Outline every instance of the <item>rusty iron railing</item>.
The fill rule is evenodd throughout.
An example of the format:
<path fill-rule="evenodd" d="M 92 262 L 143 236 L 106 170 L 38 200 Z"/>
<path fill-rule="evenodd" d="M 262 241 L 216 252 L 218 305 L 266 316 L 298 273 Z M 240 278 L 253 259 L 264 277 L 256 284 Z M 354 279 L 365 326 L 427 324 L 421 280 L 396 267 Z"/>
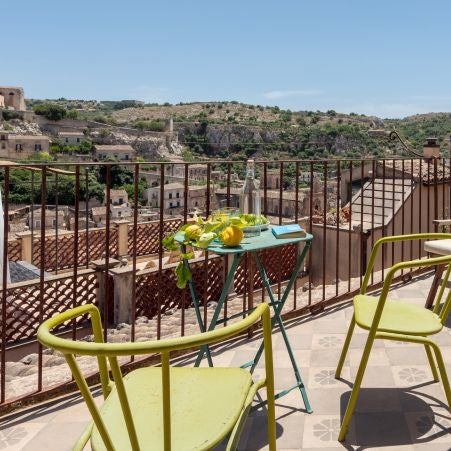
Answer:
<path fill-rule="evenodd" d="M 187 334 L 191 302 L 189 291 L 177 289 L 173 269 L 161 240 L 189 219 L 191 211 L 197 209 L 204 217 L 220 206 L 237 205 L 239 186 L 235 178 L 243 175 L 244 163 L 229 161 L 203 161 L 203 181 L 189 179 L 190 163 L 178 163 L 178 174 L 184 174 L 183 182 L 175 192 L 169 184 L 175 167 L 172 163 L 61 163 L 32 164 L 24 166 L 0 165 L 4 222 L 2 263 L 23 261 L 35 267 L 35 278 L 9 283 L 6 269 L 2 275 L 0 343 L 0 410 L 37 399 L 64 382 L 48 383 L 45 351 L 36 341 L 36 329 L 41 322 L 56 312 L 86 303 L 95 303 L 101 308 L 106 341 L 110 330 L 115 329 L 115 305 L 118 295 L 113 268 L 123 264 L 130 269 L 132 283 L 128 295 L 131 314 L 129 339 L 135 341 L 139 316 L 155 323 L 157 339 L 165 335 L 167 317 L 176 310 L 181 316 L 174 334 Z M 292 315 L 312 313 L 352 295 L 359 286 L 370 250 L 379 237 L 394 234 L 434 231 L 433 219 L 449 217 L 451 209 L 449 160 L 394 159 L 338 160 L 314 160 L 257 161 L 256 166 L 261 183 L 263 213 L 275 224 L 298 222 L 314 235 L 313 244 L 300 278 L 296 283 L 284 313 Z M 228 266 L 227 259 L 204 253 L 193 263 L 194 275 L 202 302 L 204 319 L 208 319 L 210 304 L 218 298 Z M 279 295 L 292 270 L 297 249 L 295 245 L 264 252 L 261 256 L 271 281 Z M 265 298 L 261 280 L 249 259 L 244 259 L 236 272 L 233 297 L 240 296 L 243 309 Z M 371 278 L 372 285 L 380 283 L 386 269 L 396 261 L 423 256 L 422 244 L 397 244 L 384 247 Z M 10 368 L 17 367 L 18 357 L 28 353 L 37 361 L 36 370 L 27 375 L 35 381 L 32 391 L 11 395 L 7 388 L 11 380 Z M 157 217 L 150 221 L 133 207 L 141 204 L 139 180 L 143 175 L 142 167 L 156 167 L 161 185 L 156 188 L 151 211 Z M 126 171 L 127 186 L 133 186 L 128 202 L 132 208 L 125 222 L 112 206 L 117 196 L 117 171 Z M 29 192 L 25 218 L 30 231 L 16 235 L 9 231 L 11 222 L 20 222 L 19 208 L 10 201 L 21 183 L 24 192 Z M 70 322 L 61 332 L 76 338 L 87 334 L 83 320 Z M 90 211 L 101 203 L 105 206 L 105 216 L 98 228 Z M 104 186 L 103 196 L 89 184 L 93 173 Z M 64 205 L 70 183 L 74 194 L 70 205 Z M 233 305 L 226 301 L 224 315 Z M 62 219 L 64 210 L 73 218 Z M 26 177 L 15 177 L 20 170 Z M 152 269 L 144 269 L 151 262 Z"/>

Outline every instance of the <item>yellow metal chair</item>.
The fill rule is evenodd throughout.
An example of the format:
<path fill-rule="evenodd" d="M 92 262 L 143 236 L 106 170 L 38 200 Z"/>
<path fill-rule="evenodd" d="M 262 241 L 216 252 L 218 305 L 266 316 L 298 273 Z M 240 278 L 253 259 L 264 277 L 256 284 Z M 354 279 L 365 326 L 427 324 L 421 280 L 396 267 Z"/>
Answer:
<path fill-rule="evenodd" d="M 359 295 L 353 298 L 354 312 L 337 368 L 335 377 L 339 378 L 349 346 L 355 325 L 369 331 L 368 336 L 349 401 L 344 415 L 338 440 L 342 441 L 345 439 L 349 424 L 353 413 L 372 346 L 375 339 L 384 339 L 423 344 L 432 372 L 435 381 L 439 380 L 436 365 L 433 357 L 434 353 L 448 404 L 451 409 L 451 391 L 441 352 L 437 344 L 428 337 L 441 331 L 450 311 L 451 305 L 451 289 L 442 305 L 441 301 L 450 269 L 442 283 L 440 291 L 432 311 L 401 300 L 391 300 L 387 297 L 393 278 L 398 271 L 412 268 L 429 267 L 440 265 L 446 265 L 451 269 L 451 255 L 427 259 L 402 262 L 394 265 L 387 272 L 380 295 L 378 297 L 365 294 L 378 251 L 384 243 L 412 240 L 422 240 L 443 239 L 450 238 L 450 234 L 440 233 L 429 233 L 387 237 L 381 238 L 376 243 L 372 251 Z"/>
<path fill-rule="evenodd" d="M 38 339 L 44 345 L 63 353 L 92 416 L 93 421 L 72 449 L 82 450 L 90 438 L 92 450 L 172 450 L 211 449 L 228 437 L 227 449 L 236 449 L 240 435 L 256 393 L 261 388 L 266 386 L 269 448 L 276 450 L 274 391 L 270 314 L 268 304 L 261 304 L 244 320 L 223 328 L 197 335 L 151 342 L 127 343 L 104 343 L 99 310 L 92 305 L 78 307 L 58 315 L 44 322 L 38 329 Z M 221 342 L 243 331 L 262 319 L 265 352 L 266 378 L 254 382 L 250 373 L 242 368 L 218 368 L 178 367 L 170 366 L 170 352 Z M 61 338 L 50 333 L 56 326 L 88 313 L 90 317 L 94 335 L 94 342 L 82 342 Z M 96 405 L 86 382 L 77 364 L 75 355 L 96 356 L 99 366 L 102 389 L 105 400 L 99 409 Z M 135 370 L 123 377 L 117 357 L 161 353 L 161 367 L 148 367 Z M 109 379 L 108 362 L 114 381 Z"/>

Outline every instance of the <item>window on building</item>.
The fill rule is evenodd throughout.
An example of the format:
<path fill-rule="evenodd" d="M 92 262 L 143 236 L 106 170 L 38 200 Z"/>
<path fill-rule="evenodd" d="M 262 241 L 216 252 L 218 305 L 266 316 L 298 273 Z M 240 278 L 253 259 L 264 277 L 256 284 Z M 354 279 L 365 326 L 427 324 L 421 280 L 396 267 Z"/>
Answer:
<path fill-rule="evenodd" d="M 180 203 L 181 202 L 177 201 L 177 207 L 180 207 Z"/>
<path fill-rule="evenodd" d="M 20 151 L 24 150 L 22 148 L 22 144 L 16 144 L 15 149 L 16 151 Z"/>
<path fill-rule="evenodd" d="M 4 143 L 2 143 L 1 147 L 2 145 L 2 149 L 6 149 L 6 144 Z"/>
<path fill-rule="evenodd" d="M 120 198 L 118 199 L 119 205 L 122 205 L 124 201 L 123 198 Z"/>
<path fill-rule="evenodd" d="M 36 151 L 41 151 L 42 149 L 42 148 L 41 144 L 35 144 L 34 149 Z"/>
<path fill-rule="evenodd" d="M 127 154 L 125 154 L 125 160 L 129 160 L 129 155 Z"/>
<path fill-rule="evenodd" d="M 173 209 L 173 204 L 171 201 L 169 205 L 171 209 L 172 207 Z"/>
<path fill-rule="evenodd" d="M 35 222 L 35 226 L 36 228 L 40 228 L 41 226 L 41 222 L 40 220 L 36 220 Z"/>
<path fill-rule="evenodd" d="M 172 193 L 169 193 L 169 199 L 172 199 Z"/>
<path fill-rule="evenodd" d="M 176 193 L 176 198 L 177 198 L 181 197 L 179 196 L 179 192 Z"/>
<path fill-rule="evenodd" d="M 2 141 L 6 140 L 6 135 L 2 134 L 0 138 Z"/>
<path fill-rule="evenodd" d="M 81 142 L 80 141 L 80 138 L 77 138 L 77 143 Z"/>
<path fill-rule="evenodd" d="M 66 144 L 67 143 L 69 142 L 69 138 L 66 137 L 65 140 Z"/>

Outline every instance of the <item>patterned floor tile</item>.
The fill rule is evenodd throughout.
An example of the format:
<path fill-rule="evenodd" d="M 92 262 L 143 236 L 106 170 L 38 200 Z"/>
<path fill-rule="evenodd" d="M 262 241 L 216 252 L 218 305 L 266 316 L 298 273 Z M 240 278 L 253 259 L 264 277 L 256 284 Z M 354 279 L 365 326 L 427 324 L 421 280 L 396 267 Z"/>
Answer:
<path fill-rule="evenodd" d="M 342 349 L 346 334 L 313 334 L 311 345 L 311 349 L 315 350 L 320 349 Z"/>
<path fill-rule="evenodd" d="M 311 348 L 312 339 L 313 333 L 301 334 L 297 333 L 297 331 L 293 330 L 289 330 L 287 333 L 291 346 L 293 350 L 310 350 Z M 277 351 L 281 350 L 286 349 L 286 345 L 284 340 L 281 334 L 278 334 L 273 341 L 273 349 Z"/>
<path fill-rule="evenodd" d="M 304 425 L 304 432 L 302 442 L 302 449 L 306 448 L 319 449 L 323 450 L 327 448 L 339 449 L 344 447 L 341 443 L 337 441 L 338 434 L 340 429 L 340 415 L 310 415 L 305 418 Z M 350 429 L 349 433 L 350 437 L 354 432 Z"/>
<path fill-rule="evenodd" d="M 291 369 L 292 365 L 291 360 L 288 353 L 286 349 L 280 351 L 277 355 L 277 360 L 274 360 L 274 367 L 282 369 Z M 310 360 L 311 352 L 310 350 L 293 350 L 293 355 L 296 362 L 299 366 L 305 366 L 309 365 Z"/>
<path fill-rule="evenodd" d="M 368 367 L 373 366 L 381 366 L 390 364 L 385 348 L 381 347 L 374 347 L 371 351 L 367 365 Z M 348 354 L 348 359 L 350 366 L 358 367 L 361 361 L 363 353 L 363 349 L 349 349 Z"/>
<path fill-rule="evenodd" d="M 427 365 L 428 363 L 427 355 L 423 346 L 419 345 L 413 344 L 408 343 L 407 346 L 402 346 L 390 348 L 386 348 L 386 353 L 392 365 Z"/>
<path fill-rule="evenodd" d="M 411 444 L 409 431 L 407 425 L 403 412 L 369 412 L 367 413 L 355 413 L 352 422 L 355 427 L 357 439 L 356 443 L 348 440 L 349 444 L 357 444 L 361 447 L 367 448 L 406 445 Z"/>
<path fill-rule="evenodd" d="M 430 411 L 409 412 L 405 414 L 408 428 L 410 433 L 411 439 L 414 444 L 430 444 L 434 443 L 437 446 L 444 445 L 446 444 L 451 450 L 451 419 L 448 412 L 444 412 L 441 414 L 436 414 L 435 412 L 428 410 Z"/>
<path fill-rule="evenodd" d="M 367 366 L 362 383 L 362 387 L 377 387 L 375 388 L 394 387 L 394 381 L 393 374 L 390 367 L 381 365 L 382 366 L 378 366 Z M 350 371 L 351 375 L 350 383 L 354 381 L 358 371 L 358 367 L 351 367 Z"/>
<path fill-rule="evenodd" d="M 340 380 L 335 378 L 336 367 L 309 367 L 309 373 L 308 388 L 320 388 L 324 389 L 340 387 L 344 383 Z M 345 366 L 342 371 L 341 378 L 346 380 L 350 380 L 350 368 Z"/>
<path fill-rule="evenodd" d="M 325 366 L 336 367 L 338 362 L 341 350 L 339 349 L 319 349 L 312 351 L 310 359 L 310 367 L 323 367 Z M 345 360 L 345 365 L 349 364 L 349 353 Z"/>
<path fill-rule="evenodd" d="M 409 387 L 424 383 L 433 381 L 431 370 L 429 366 L 425 365 L 411 365 L 407 366 L 392 366 L 391 370 L 393 374 L 395 386 L 400 387 Z"/>
<path fill-rule="evenodd" d="M 48 423 L 29 422 L 31 423 L 20 424 L 16 426 L 3 428 L 0 431 L 0 450 L 5 451 L 14 451 L 21 450 L 29 443 L 33 440 L 33 443 L 35 443 L 34 437 L 43 429 L 48 426 Z"/>
<path fill-rule="evenodd" d="M 314 413 L 307 415 L 298 387 L 276 401 L 278 450 L 322 451 L 344 449 L 399 451 L 426 450 L 443 451 L 451 449 L 451 420 L 441 384 L 433 381 L 424 350 L 421 346 L 381 340 L 376 341 L 372 350 L 347 438 L 343 444 L 337 441 L 338 432 L 361 358 L 368 332 L 356 327 L 340 380 L 335 380 L 334 375 L 352 313 L 352 306 L 349 302 L 315 315 L 286 321 L 285 325 Z M 69 449 L 88 420 L 89 414 L 79 396 L 64 397 L 58 401 L 31 408 L 0 420 L 0 450 L 48 450 L 49 437 L 55 436 L 58 450 Z M 253 357 L 260 342 L 258 333 L 252 340 L 244 337 L 235 342 L 213 348 L 215 365 L 228 366 L 241 365 Z M 239 445 L 240 450 L 267 450 L 266 417 L 263 410 L 251 411 Z M 273 335 L 273 344 L 276 391 L 293 387 L 296 382 L 281 333 L 275 328 Z M 410 296 L 415 304 L 423 305 L 430 281 L 429 275 L 417 283 L 399 284 L 392 297 Z M 451 317 L 444 330 L 434 338 L 440 343 L 446 364 L 451 372 Z M 264 375 L 263 358 L 254 374 L 254 380 Z M 193 365 L 193 358 L 180 359 L 180 364 Z M 202 365 L 208 364 L 204 358 Z"/>

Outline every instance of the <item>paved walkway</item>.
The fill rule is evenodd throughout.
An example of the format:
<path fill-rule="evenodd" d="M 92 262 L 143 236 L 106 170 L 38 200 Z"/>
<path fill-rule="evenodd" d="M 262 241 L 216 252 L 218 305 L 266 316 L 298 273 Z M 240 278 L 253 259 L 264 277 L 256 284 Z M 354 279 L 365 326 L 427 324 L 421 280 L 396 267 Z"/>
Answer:
<path fill-rule="evenodd" d="M 299 392 L 295 391 L 277 401 L 277 442 L 279 450 L 330 450 L 343 449 L 426 450 L 443 451 L 451 449 L 451 417 L 441 385 L 433 382 L 423 347 L 397 342 L 377 342 L 371 356 L 361 392 L 346 443 L 342 444 L 336 441 L 340 423 L 361 356 L 366 333 L 358 330 L 353 339 L 343 372 L 343 379 L 337 382 L 333 375 L 352 312 L 351 303 L 345 303 L 313 317 L 303 318 L 287 322 L 288 331 L 314 411 L 311 415 L 305 413 Z M 32 407 L 0 420 L 0 450 L 69 450 L 89 419 L 89 414 L 79 396 L 71 395 L 48 404 Z M 240 450 L 267 449 L 265 412 L 256 411 L 251 414 L 242 436 Z M 215 350 L 216 365 L 239 365 L 247 361 L 258 345 L 257 340 L 243 340 L 235 346 Z M 280 333 L 274 332 L 274 340 L 276 388 L 284 388 L 294 383 L 288 356 Z M 408 298 L 417 303 L 423 303 L 431 281 L 429 277 L 422 277 L 395 289 L 394 297 Z M 435 338 L 441 345 L 448 372 L 451 376 L 451 320 L 447 327 Z"/>

